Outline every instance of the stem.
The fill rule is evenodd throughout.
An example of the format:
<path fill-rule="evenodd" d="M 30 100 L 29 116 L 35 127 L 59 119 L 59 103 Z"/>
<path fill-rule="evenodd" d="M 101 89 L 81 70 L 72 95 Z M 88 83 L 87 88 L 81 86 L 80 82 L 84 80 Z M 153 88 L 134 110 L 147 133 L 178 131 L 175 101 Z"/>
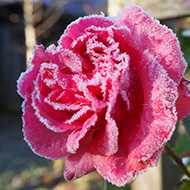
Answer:
<path fill-rule="evenodd" d="M 107 180 L 105 178 L 104 183 L 104 190 L 107 190 Z"/>
<path fill-rule="evenodd" d="M 172 149 L 169 144 L 166 144 L 165 149 L 165 153 L 172 157 L 178 166 L 180 167 L 184 174 L 186 174 L 190 179 L 190 174 L 186 167 L 182 162 L 182 160 L 176 155 Z"/>

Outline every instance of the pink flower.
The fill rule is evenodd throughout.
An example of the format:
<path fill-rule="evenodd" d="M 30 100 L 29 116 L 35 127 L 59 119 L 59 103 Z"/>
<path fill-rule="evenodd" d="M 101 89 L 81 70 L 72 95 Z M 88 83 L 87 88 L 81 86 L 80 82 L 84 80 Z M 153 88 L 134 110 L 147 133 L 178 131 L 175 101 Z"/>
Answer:
<path fill-rule="evenodd" d="M 123 9 L 116 17 L 112 18 L 96 15 L 81 18 L 70 24 L 60 39 L 57 47 L 52 45 L 46 50 L 41 46 L 36 46 L 31 64 L 28 70 L 22 74 L 18 82 L 18 92 L 24 98 L 23 109 L 24 133 L 25 139 L 36 154 L 52 159 L 65 158 L 65 179 L 70 180 L 78 178 L 96 169 L 108 181 L 118 186 L 122 186 L 134 179 L 150 166 L 156 166 L 164 146 L 171 136 L 175 128 L 176 122 L 190 113 L 190 92 L 187 86 L 189 82 L 183 77 L 186 64 L 181 53 L 178 40 L 169 28 L 161 25 L 148 14 L 138 7 L 132 5 Z"/>

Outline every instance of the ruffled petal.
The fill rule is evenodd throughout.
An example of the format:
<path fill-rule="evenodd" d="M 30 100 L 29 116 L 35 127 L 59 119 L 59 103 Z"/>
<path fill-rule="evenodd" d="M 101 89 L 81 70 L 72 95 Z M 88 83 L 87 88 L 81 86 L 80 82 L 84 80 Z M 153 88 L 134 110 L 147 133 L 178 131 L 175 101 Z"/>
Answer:
<path fill-rule="evenodd" d="M 134 180 L 140 174 L 146 171 L 148 167 L 152 166 L 156 166 L 157 163 L 161 153 L 162 149 L 161 149 L 156 152 L 149 159 L 142 161 L 134 159 L 136 158 L 129 157 L 126 148 L 120 140 L 120 145 L 117 153 L 108 157 L 106 156 L 101 155 L 97 155 L 93 156 L 94 164 L 94 165 L 96 169 L 103 177 L 105 179 L 115 185 L 119 187 L 124 186 Z"/>
<path fill-rule="evenodd" d="M 34 66 L 32 65 L 27 69 L 28 70 L 22 73 L 21 74 L 17 82 L 18 93 L 19 93 L 21 97 L 26 98 L 30 96 L 31 96 L 32 93 L 34 89 L 34 85 L 33 83 L 37 75 L 39 68 L 39 66 Z"/>
<path fill-rule="evenodd" d="M 184 71 L 186 67 L 186 63 L 182 55 L 180 48 L 179 42 L 175 35 L 174 35 L 172 31 L 165 26 L 161 25 L 158 20 L 154 20 L 149 14 L 141 9 L 141 8 L 134 5 L 130 5 L 122 9 L 114 19 L 118 24 L 125 27 L 130 30 L 131 36 L 128 38 L 123 39 L 123 43 L 125 43 L 128 45 L 125 47 L 131 47 L 137 49 L 141 53 L 147 49 L 151 49 L 154 56 L 158 58 L 160 63 L 168 73 L 168 74 L 175 82 L 179 84 L 182 77 L 183 77 Z"/>
<path fill-rule="evenodd" d="M 79 147 L 79 141 L 84 138 L 86 134 L 96 123 L 97 119 L 98 119 L 96 114 L 93 114 L 90 118 L 85 121 L 82 127 L 82 129 L 75 130 L 69 135 L 68 140 L 66 145 L 67 147 L 68 152 L 72 153 L 72 154 L 76 153 L 76 151 Z"/>
<path fill-rule="evenodd" d="M 96 16 L 90 16 L 82 18 L 77 19 L 75 22 L 73 22 L 69 25 L 65 31 L 65 32 L 61 37 L 59 41 L 60 48 L 66 49 L 70 49 L 71 45 L 78 37 L 84 35 L 86 31 L 86 29 L 92 26 L 96 26 L 98 27 L 105 28 L 109 26 L 114 25 L 113 21 L 109 20 L 103 16 L 99 15 L 94 15 Z"/>
<path fill-rule="evenodd" d="M 93 163 L 93 159 L 92 155 L 87 152 L 85 147 L 82 147 L 84 148 L 79 150 L 81 151 L 77 151 L 77 153 L 73 155 L 71 155 L 65 158 L 65 168 L 64 175 L 65 179 L 69 181 L 82 177 L 82 176 L 91 172 L 95 170 Z"/>
<path fill-rule="evenodd" d="M 165 144 L 171 137 L 175 128 L 177 121 L 177 114 L 175 105 L 178 97 L 177 84 L 169 77 L 167 73 L 164 69 L 162 65 L 158 64 L 158 61 L 152 60 L 151 55 L 147 53 L 144 57 L 138 69 L 139 69 L 138 75 L 143 91 L 143 95 L 142 110 L 136 113 L 140 113 L 140 118 L 139 129 L 131 142 L 126 140 L 127 142 L 131 144 L 129 151 L 139 160 L 143 161 L 148 159 L 158 150 L 162 148 Z M 125 131 L 121 134 L 126 133 Z"/>
<path fill-rule="evenodd" d="M 34 91 L 34 92 L 32 95 L 32 105 L 35 111 L 35 115 L 39 120 L 42 123 L 48 128 L 56 132 L 62 132 L 68 130 L 72 130 L 76 128 L 79 128 L 81 124 L 80 122 L 71 125 L 71 124 L 66 123 L 67 120 L 71 118 L 73 114 L 69 112 L 65 111 L 61 111 L 53 109 L 52 107 L 45 103 L 39 101 L 38 96 L 36 91 Z"/>
<path fill-rule="evenodd" d="M 116 123 L 113 119 L 109 118 L 109 120 L 107 122 L 104 133 L 103 133 L 102 137 L 98 143 L 98 151 L 104 155 L 108 156 L 112 155 L 116 153 L 118 149 L 118 136 L 119 134 L 118 129 Z"/>
<path fill-rule="evenodd" d="M 23 112 L 24 110 L 23 118 L 24 124 L 23 128 L 23 132 L 25 137 L 25 139 L 33 151 L 37 154 L 44 157 L 52 159 L 59 159 L 69 155 L 67 151 L 66 144 L 68 136 L 71 132 L 69 131 L 60 133 L 52 131 L 49 129 L 47 129 L 45 125 L 41 123 L 35 115 L 34 112 L 36 111 L 32 108 L 31 103 L 31 99 L 26 99 L 23 105 Z"/>

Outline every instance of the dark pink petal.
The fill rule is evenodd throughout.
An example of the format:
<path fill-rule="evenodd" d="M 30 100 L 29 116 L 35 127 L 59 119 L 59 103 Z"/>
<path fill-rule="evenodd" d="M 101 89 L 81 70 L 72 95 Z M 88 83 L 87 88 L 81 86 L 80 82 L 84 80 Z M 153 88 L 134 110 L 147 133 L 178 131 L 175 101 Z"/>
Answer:
<path fill-rule="evenodd" d="M 64 64 L 69 67 L 72 72 L 75 73 L 80 73 L 82 70 L 82 63 L 79 57 L 71 51 L 70 51 L 66 49 L 64 50 L 58 54 L 59 60 Z"/>
<path fill-rule="evenodd" d="M 93 78 L 93 79 L 87 81 L 83 81 L 79 80 L 78 83 L 79 87 L 83 92 L 85 99 L 91 103 L 91 107 L 93 111 L 99 111 L 105 108 L 106 106 L 106 102 L 101 99 L 103 99 L 101 89 L 102 91 L 102 84 L 100 83 L 104 82 L 101 77 L 99 73 L 97 75 L 95 74 Z"/>
<path fill-rule="evenodd" d="M 119 25 L 126 27 L 130 30 L 131 36 L 128 43 L 130 43 L 131 47 L 137 50 L 142 53 L 147 49 L 152 50 L 152 54 L 157 57 L 160 61 L 160 63 L 168 73 L 168 74 L 175 82 L 179 83 L 182 77 L 183 77 L 184 71 L 186 67 L 186 63 L 182 56 L 180 49 L 179 43 L 177 39 L 173 33 L 165 26 L 160 25 L 159 21 L 153 19 L 149 14 L 144 11 L 139 7 L 132 5 L 124 8 L 119 13 L 114 19 Z M 127 41 L 125 42 L 126 37 L 122 43 L 127 43 Z"/>
<path fill-rule="evenodd" d="M 94 126 L 95 126 L 97 119 L 98 119 L 96 114 L 93 114 L 90 118 L 85 121 L 82 127 L 82 129 L 75 130 L 70 134 L 68 138 L 67 145 L 66 144 L 68 152 L 73 153 L 71 154 L 76 153 L 76 151 L 79 147 L 79 141 L 84 138 L 87 132 Z"/>
<path fill-rule="evenodd" d="M 82 177 L 82 176 L 91 172 L 95 170 L 94 166 L 93 165 L 93 159 L 92 155 L 87 152 L 86 149 L 87 149 L 86 147 L 82 147 L 81 151 L 77 151 L 77 153 L 73 155 L 71 155 L 65 158 L 65 168 L 64 175 L 65 179 L 69 181 Z"/>
<path fill-rule="evenodd" d="M 90 103 L 86 100 L 82 102 L 75 102 L 78 100 L 82 100 L 82 98 L 76 97 L 81 92 L 77 92 L 77 87 L 73 78 L 71 77 L 67 77 L 67 75 L 63 75 L 56 64 L 42 63 L 40 68 L 37 77 L 35 81 L 35 88 L 32 94 L 32 105 L 35 110 L 35 114 L 38 119 L 48 128 L 55 131 L 55 132 L 60 131 L 58 132 L 74 129 L 80 128 L 84 121 L 82 118 L 88 118 L 92 113 L 91 108 L 87 105 Z M 75 86 L 76 89 L 72 90 Z M 60 97 L 65 95 L 66 97 Z M 65 91 L 65 93 L 61 92 Z M 62 102 L 59 101 L 62 100 Z"/>
<path fill-rule="evenodd" d="M 131 157 L 130 156 L 127 151 L 127 150 L 120 140 L 119 140 L 121 144 L 119 146 L 118 152 L 115 154 L 108 157 L 106 156 L 98 155 L 94 155 L 93 157 L 94 165 L 97 171 L 107 180 L 113 184 L 119 187 L 123 186 L 132 181 L 141 173 L 146 171 L 148 167 L 152 166 L 156 166 L 161 153 L 162 149 L 158 150 L 157 152 L 153 153 L 152 157 L 146 160 L 142 161 L 136 159 Z"/>
<path fill-rule="evenodd" d="M 84 97 L 77 94 L 74 94 L 73 91 L 67 90 L 64 91 L 60 89 L 57 89 L 48 94 L 48 95 L 44 100 L 44 102 L 51 106 L 53 109 L 63 111 L 67 111 L 71 110 L 71 112 L 73 111 L 77 111 L 81 109 L 86 105 L 88 105 L 88 103 Z"/>
<path fill-rule="evenodd" d="M 35 85 L 37 86 L 41 86 L 45 84 L 46 88 L 48 87 L 49 88 L 52 90 L 56 90 L 60 89 L 65 90 L 72 91 L 72 90 L 78 92 L 77 85 L 75 78 L 80 75 L 74 74 L 67 74 L 62 71 L 57 64 L 51 63 L 42 63 L 38 72 L 38 77 L 36 80 Z"/>
<path fill-rule="evenodd" d="M 31 104 L 32 104 L 30 99 L 26 99 L 23 105 L 24 116 L 23 114 L 24 124 L 23 130 L 25 138 L 32 150 L 37 154 L 44 157 L 52 159 L 59 159 L 69 155 L 67 151 L 66 144 L 68 135 L 70 134 L 70 131 L 60 133 L 52 131 L 46 128 L 46 126 L 42 124 L 39 120 L 35 115 L 35 111 L 32 107 Z"/>
<path fill-rule="evenodd" d="M 67 28 L 65 32 L 61 37 L 59 41 L 59 44 L 61 48 L 66 49 L 70 49 L 72 42 L 74 41 L 80 36 L 84 34 L 85 34 L 87 28 L 92 27 L 90 26 L 95 26 L 105 28 L 109 26 L 114 25 L 114 23 L 110 20 L 109 20 L 103 16 L 97 15 L 95 16 L 90 16 L 82 18 L 80 18 L 74 22 L 71 23 Z"/>
<path fill-rule="evenodd" d="M 76 124 L 76 123 L 71 125 L 65 122 L 70 119 L 72 117 L 73 113 L 65 111 L 54 110 L 52 107 L 45 103 L 38 100 L 38 96 L 36 91 L 32 96 L 32 105 L 35 111 L 35 115 L 39 120 L 42 123 L 48 128 L 56 132 L 62 132 L 67 130 L 71 130 L 80 127 L 81 123 Z"/>
<path fill-rule="evenodd" d="M 36 64 L 40 64 L 44 62 L 46 62 L 46 60 L 48 60 L 47 54 L 43 46 L 44 45 L 38 45 L 37 47 L 36 45 L 33 53 L 34 56 L 31 62 L 36 65 Z"/>
<path fill-rule="evenodd" d="M 139 173 L 145 170 L 150 164 L 152 163 L 148 161 L 146 162 L 141 162 L 133 159 L 133 160 L 128 159 L 128 156 L 125 149 L 120 146 L 117 153 L 108 157 L 106 156 L 96 155 L 94 159 L 94 165 L 97 171 L 108 181 L 117 186 L 123 186 L 135 179 Z"/>
<path fill-rule="evenodd" d="M 28 71 L 23 72 L 17 82 L 18 84 L 17 83 L 18 93 L 24 98 L 25 98 L 31 95 L 34 88 L 34 84 L 33 83 L 37 75 L 39 68 L 40 67 L 31 65 L 27 70 Z"/>
<path fill-rule="evenodd" d="M 140 125 L 139 130 L 137 136 L 133 138 L 133 142 L 131 143 L 130 150 L 138 160 L 142 160 L 150 158 L 155 151 L 163 147 L 168 140 L 169 140 L 175 129 L 175 126 L 177 122 L 177 114 L 175 106 L 176 101 L 178 96 L 177 89 L 177 85 L 174 81 L 170 79 L 166 72 L 161 65 L 160 65 L 155 61 L 150 64 L 151 56 L 147 54 L 142 62 L 140 66 L 138 75 L 142 85 L 143 91 L 143 98 L 144 100 L 143 105 L 143 109 L 140 118 Z M 139 144 L 137 148 L 135 147 L 137 142 Z M 129 141 L 125 143 L 130 143 Z M 148 56 L 150 59 L 149 61 Z"/>
<path fill-rule="evenodd" d="M 113 119 L 109 118 L 109 120 L 107 119 L 108 120 L 106 125 L 104 133 L 103 132 L 102 137 L 98 143 L 98 151 L 104 155 L 109 156 L 115 154 L 118 150 L 118 134 L 119 136 L 118 129 L 116 123 Z"/>
<path fill-rule="evenodd" d="M 31 61 L 32 64 L 37 65 L 45 62 L 49 63 L 50 62 L 60 64 L 60 63 L 57 57 L 56 58 L 56 53 L 60 51 L 57 51 L 54 45 L 49 46 L 46 51 L 43 46 L 44 45 L 36 45 L 33 53 L 33 57 Z"/>
<path fill-rule="evenodd" d="M 190 111 L 190 90 L 188 86 L 188 85 L 190 82 L 190 81 L 186 80 L 187 79 L 182 79 L 182 80 L 178 88 L 179 96 L 177 100 L 176 105 L 178 113 L 178 120 L 180 120 L 188 115 L 189 115 Z"/>
<path fill-rule="evenodd" d="M 63 50 L 61 51 L 58 49 L 53 45 L 50 46 L 45 50 L 43 46 L 41 45 L 36 45 L 34 50 L 33 55 L 34 55 L 31 61 L 31 64 L 38 65 L 42 64 L 43 63 L 53 63 L 58 65 L 60 69 L 64 69 L 65 68 L 65 64 L 59 60 L 59 54 L 64 51 Z"/>

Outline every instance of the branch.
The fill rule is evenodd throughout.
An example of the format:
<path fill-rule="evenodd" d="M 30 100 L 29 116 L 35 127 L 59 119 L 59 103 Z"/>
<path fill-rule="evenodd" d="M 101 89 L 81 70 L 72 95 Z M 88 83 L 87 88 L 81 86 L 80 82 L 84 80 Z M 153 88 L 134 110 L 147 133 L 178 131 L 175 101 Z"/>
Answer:
<path fill-rule="evenodd" d="M 60 19 L 63 14 L 63 12 L 60 8 L 69 1 L 67 0 L 63 0 L 61 1 L 57 0 L 54 2 L 54 6 L 49 6 L 49 7 L 44 13 L 45 17 L 47 17 L 47 18 L 43 23 L 39 24 L 36 28 L 36 36 L 38 37 L 42 35 L 49 29 Z M 52 7 L 54 7 L 54 9 L 52 13 L 50 14 L 51 10 L 52 12 Z"/>
<path fill-rule="evenodd" d="M 107 181 L 108 180 L 104 179 L 104 190 L 107 190 Z"/>
<path fill-rule="evenodd" d="M 41 24 L 36 27 L 36 35 L 37 37 L 41 36 L 45 31 L 46 33 L 46 30 L 50 29 L 59 19 L 62 15 L 63 14 L 60 10 L 56 9 L 48 18 L 49 19 L 47 19 Z"/>
<path fill-rule="evenodd" d="M 185 165 L 183 164 L 181 159 L 176 155 L 172 149 L 169 144 L 166 144 L 165 149 L 165 153 L 172 157 L 177 165 L 180 167 L 184 174 L 186 174 L 190 180 L 190 174 Z"/>

